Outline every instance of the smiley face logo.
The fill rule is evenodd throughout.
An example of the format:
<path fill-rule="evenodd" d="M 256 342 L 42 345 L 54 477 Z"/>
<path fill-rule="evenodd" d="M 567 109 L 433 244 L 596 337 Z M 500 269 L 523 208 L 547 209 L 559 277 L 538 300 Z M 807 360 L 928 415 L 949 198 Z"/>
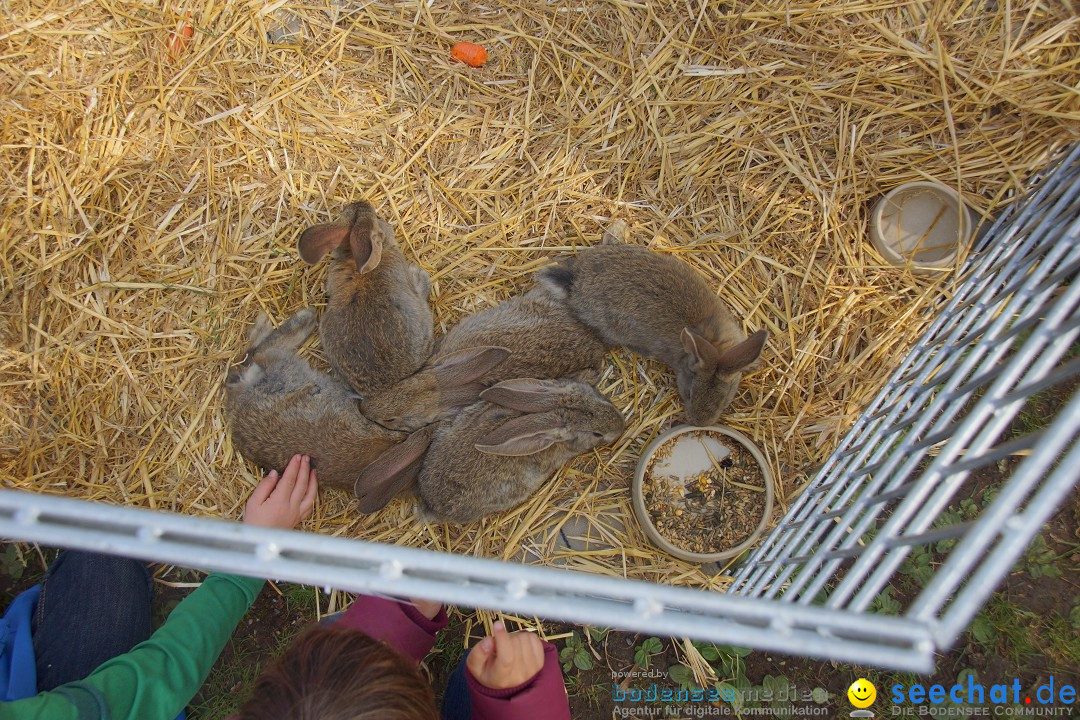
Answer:
<path fill-rule="evenodd" d="M 876 700 L 876 689 L 874 685 L 864 678 L 859 678 L 849 687 L 847 695 L 851 704 L 857 708 L 867 708 Z"/>

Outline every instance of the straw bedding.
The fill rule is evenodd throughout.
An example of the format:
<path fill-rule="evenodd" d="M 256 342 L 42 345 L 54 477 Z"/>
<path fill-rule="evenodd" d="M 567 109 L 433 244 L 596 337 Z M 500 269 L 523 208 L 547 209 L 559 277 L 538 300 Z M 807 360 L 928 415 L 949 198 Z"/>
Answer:
<path fill-rule="evenodd" d="M 956 187 L 983 217 L 1000 208 L 1055 148 L 1080 137 L 1080 63 L 1077 9 L 1066 1 L 721 3 L 612 0 L 591 3 L 549 2 L 179 3 L 168 8 L 130 0 L 6 0 L 0 7 L 0 274 L 0 481 L 4 486 L 201 515 L 236 516 L 258 477 L 233 449 L 221 416 L 222 380 L 260 308 L 277 321 L 304 306 L 322 306 L 325 265 L 306 269 L 293 247 L 299 231 L 364 196 L 394 225 L 405 253 L 432 273 L 435 318 L 440 330 L 529 286 L 531 273 L 555 256 L 596 243 L 610 218 L 630 221 L 632 240 L 686 260 L 706 276 L 748 329 L 771 332 L 761 369 L 749 376 L 726 422 L 753 437 L 771 459 L 777 480 L 777 518 L 924 327 L 922 312 L 949 292 L 953 276 L 917 277 L 885 266 L 866 241 L 866 218 L 875 196 L 906 180 L 931 179 Z M 613 354 L 600 386 L 628 416 L 628 432 L 614 445 L 573 461 L 523 507 L 470 526 L 425 526 L 401 500 L 371 518 L 358 514 L 345 495 L 325 491 L 308 530 L 700 587 L 724 588 L 727 579 L 651 550 L 631 514 L 628 487 L 637 452 L 681 414 L 673 377 L 661 365 L 620 349 Z M 492 59 L 475 70 L 450 60 L 449 47 L 460 38 L 485 44 Z M 601 538 L 588 552 L 567 552 L 557 538 L 563 525 Z M 173 58 L 165 45 L 189 13 L 195 37 Z M 306 352 L 325 368 L 315 340 Z M 277 44 L 283 26 L 299 32 Z"/>

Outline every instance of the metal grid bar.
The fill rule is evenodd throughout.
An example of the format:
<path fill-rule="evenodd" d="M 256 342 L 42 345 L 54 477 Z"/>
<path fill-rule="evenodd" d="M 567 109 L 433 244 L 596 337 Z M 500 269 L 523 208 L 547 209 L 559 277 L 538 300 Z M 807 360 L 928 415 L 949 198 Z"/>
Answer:
<path fill-rule="evenodd" d="M 923 671 L 931 670 L 933 646 L 923 625 L 903 618 L 859 618 L 853 623 L 847 613 L 820 608 L 805 608 L 717 593 L 524 565 L 301 532 L 258 528 L 235 523 L 0 489 L 0 536 L 260 577 L 267 577 L 378 595 L 423 598 L 572 622 L 766 649 L 772 651 Z"/>
<path fill-rule="evenodd" d="M 984 465 L 992 461 L 994 444 L 1021 408 L 1021 403 L 1014 403 L 1011 409 L 999 407 L 996 400 L 1026 378 L 1048 374 L 1076 337 L 1076 331 L 1060 335 L 1059 319 L 1077 311 L 1080 306 L 1080 284 L 1069 286 L 1068 291 L 1054 306 L 1043 325 L 1000 372 L 984 397 L 979 401 L 922 476 L 918 486 L 907 495 L 863 554 L 830 597 L 829 606 L 840 607 L 854 591 L 859 590 L 851 604 L 855 610 L 863 610 L 888 582 L 907 555 L 908 547 L 886 554 L 885 539 L 903 532 L 924 532 L 946 507 L 973 467 Z M 1072 250 L 1080 258 L 1080 219 L 1072 230 Z M 1031 304 L 1023 311 L 1030 312 L 1044 309 L 1041 302 Z M 968 469 L 961 470 L 953 462 L 962 457 L 968 459 L 964 464 Z M 1048 341 L 1053 338 L 1058 351 L 1047 350 Z"/>

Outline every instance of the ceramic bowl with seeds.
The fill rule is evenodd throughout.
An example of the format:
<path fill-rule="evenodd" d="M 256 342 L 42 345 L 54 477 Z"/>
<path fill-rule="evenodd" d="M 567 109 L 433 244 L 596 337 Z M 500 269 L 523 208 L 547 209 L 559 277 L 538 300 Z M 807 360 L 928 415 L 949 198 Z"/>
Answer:
<path fill-rule="evenodd" d="M 738 556 L 757 540 L 771 514 L 774 497 L 773 480 L 766 458 L 748 437 L 725 426 L 698 427 L 680 426 L 664 433 L 646 447 L 639 461 L 633 482 L 633 505 L 639 521 L 652 542 L 671 555 L 692 562 L 718 562 Z"/>

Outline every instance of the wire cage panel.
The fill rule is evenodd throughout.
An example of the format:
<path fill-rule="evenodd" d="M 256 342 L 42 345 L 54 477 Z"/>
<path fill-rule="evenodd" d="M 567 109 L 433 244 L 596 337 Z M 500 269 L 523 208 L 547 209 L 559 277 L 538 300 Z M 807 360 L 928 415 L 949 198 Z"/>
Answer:
<path fill-rule="evenodd" d="M 1080 477 L 1080 395 L 1052 420 L 1016 433 L 1016 419 L 1039 393 L 1073 386 L 1080 369 L 1076 339 L 1080 331 L 1080 286 L 1071 283 L 1080 265 L 1080 145 L 995 223 L 969 258 L 963 280 L 922 337 L 778 525 L 740 569 L 728 594 L 709 592 L 294 531 L 270 530 L 221 521 L 0 489 L 0 537 L 119 554 L 145 559 L 376 594 L 423 598 L 560 620 L 905 670 L 931 671 L 935 652 L 953 640 Z M 902 616 L 873 612 L 875 598 L 897 575 L 914 549 L 931 547 L 945 559 Z M 983 468 L 1023 457 L 995 499 L 975 518 L 956 518 L 946 511 L 965 483 Z"/>
<path fill-rule="evenodd" d="M 779 524 L 738 573 L 732 591 L 742 595 L 865 613 L 885 587 L 893 585 L 916 547 L 944 560 L 908 608 L 908 616 L 933 626 L 940 645 L 953 641 L 1080 477 L 1077 467 L 1080 398 L 1074 397 L 1054 418 L 1032 417 L 1040 394 L 1073 395 L 1080 372 L 1080 285 L 1072 282 L 1080 268 L 1080 147 L 1075 148 L 1023 199 L 1011 207 L 984 235 L 970 260 L 965 279 L 926 332 Z M 950 509 L 963 491 L 977 485 L 988 466 L 1012 475 L 976 519 L 959 518 Z"/>

